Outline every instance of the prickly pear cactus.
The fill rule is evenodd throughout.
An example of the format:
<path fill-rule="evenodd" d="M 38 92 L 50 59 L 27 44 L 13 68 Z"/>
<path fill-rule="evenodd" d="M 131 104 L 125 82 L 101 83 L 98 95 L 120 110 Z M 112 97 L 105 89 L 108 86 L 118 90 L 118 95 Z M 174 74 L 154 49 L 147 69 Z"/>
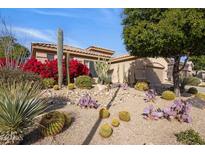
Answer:
<path fill-rule="evenodd" d="M 52 112 L 51 112 L 43 116 L 42 120 L 40 122 L 41 129 L 40 127 L 41 132 L 43 135 L 44 136 L 52 136 L 57 134 L 61 132 L 64 126 L 66 121 L 64 113 L 58 112 L 59 111 L 54 111 Z"/>

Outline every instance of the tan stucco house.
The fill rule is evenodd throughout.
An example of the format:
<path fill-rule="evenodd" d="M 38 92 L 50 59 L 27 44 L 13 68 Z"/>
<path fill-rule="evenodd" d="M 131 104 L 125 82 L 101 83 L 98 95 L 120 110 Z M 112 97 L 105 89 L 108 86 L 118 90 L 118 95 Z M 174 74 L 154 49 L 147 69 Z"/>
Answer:
<path fill-rule="evenodd" d="M 65 54 L 69 52 L 70 58 L 74 58 L 87 65 L 89 68 L 93 77 L 97 77 L 94 66 L 94 62 L 101 58 L 105 59 L 111 62 L 111 66 L 109 71 L 113 84 L 118 82 L 122 83 L 126 80 L 130 85 L 134 85 L 138 80 L 146 80 L 153 84 L 157 84 L 164 83 L 168 80 L 167 76 L 168 68 L 168 63 L 166 59 L 162 58 L 140 58 L 128 55 L 121 56 L 117 57 L 113 57 L 115 51 L 107 49 L 94 46 L 91 46 L 85 49 L 78 48 L 66 45 L 64 45 L 64 57 L 66 58 Z M 32 43 L 31 47 L 32 55 L 42 62 L 46 60 L 51 60 L 57 58 L 57 47 L 55 44 L 43 43 Z"/>

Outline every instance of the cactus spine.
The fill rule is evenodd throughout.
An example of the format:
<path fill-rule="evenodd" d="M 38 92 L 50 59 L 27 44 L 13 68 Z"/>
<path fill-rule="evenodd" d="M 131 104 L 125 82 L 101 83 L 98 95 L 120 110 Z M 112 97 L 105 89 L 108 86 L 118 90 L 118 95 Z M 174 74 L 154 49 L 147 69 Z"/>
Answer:
<path fill-rule="evenodd" d="M 63 52 L 63 30 L 59 29 L 58 30 L 58 35 L 57 33 L 58 37 L 58 41 L 57 50 L 58 68 L 58 83 L 60 89 L 62 87 L 63 77 L 63 70 L 62 66 Z"/>
<path fill-rule="evenodd" d="M 97 62 L 96 60 L 94 67 L 95 65 L 95 69 L 98 76 L 98 81 L 102 84 L 109 84 L 110 81 L 111 83 L 110 78 L 108 74 L 108 72 L 110 68 L 110 64 L 107 60 L 106 62 L 106 59 L 100 60 L 100 59 L 99 57 Z"/>

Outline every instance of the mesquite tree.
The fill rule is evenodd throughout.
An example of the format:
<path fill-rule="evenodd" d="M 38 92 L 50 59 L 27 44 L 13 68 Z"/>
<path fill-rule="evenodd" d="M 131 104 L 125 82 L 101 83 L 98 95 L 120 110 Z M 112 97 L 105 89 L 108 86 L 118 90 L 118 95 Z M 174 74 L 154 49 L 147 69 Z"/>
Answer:
<path fill-rule="evenodd" d="M 205 9 L 124 9 L 123 16 L 123 34 L 124 42 L 129 53 L 132 55 L 140 57 L 159 57 L 172 58 L 174 59 L 173 74 L 174 87 L 176 95 L 180 95 L 179 88 L 180 85 L 179 80 L 179 74 L 186 64 L 188 60 L 189 56 L 197 56 L 205 54 Z M 180 67 L 180 58 L 184 55 L 186 58 L 182 67 Z"/>
<path fill-rule="evenodd" d="M 63 55 L 63 31 L 60 29 L 58 29 L 58 34 L 57 32 L 58 38 L 57 52 L 58 68 L 58 84 L 60 88 L 62 87 L 63 77 L 63 69 L 62 65 Z"/>

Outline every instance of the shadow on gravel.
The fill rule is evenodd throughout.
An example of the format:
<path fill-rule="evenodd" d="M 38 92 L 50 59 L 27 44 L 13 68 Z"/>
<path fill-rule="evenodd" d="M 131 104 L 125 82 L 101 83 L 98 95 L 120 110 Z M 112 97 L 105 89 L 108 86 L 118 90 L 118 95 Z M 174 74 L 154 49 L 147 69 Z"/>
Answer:
<path fill-rule="evenodd" d="M 83 142 L 82 145 L 88 145 L 91 141 L 96 132 L 96 131 L 100 124 L 102 120 L 103 119 L 99 118 L 98 119 L 93 126 L 91 130 L 86 138 Z M 118 92 L 119 92 L 119 88 L 120 90 L 119 86 L 111 100 L 110 101 L 107 105 L 106 107 L 109 111 L 109 109 L 112 105 L 112 103 L 116 97 Z"/>

